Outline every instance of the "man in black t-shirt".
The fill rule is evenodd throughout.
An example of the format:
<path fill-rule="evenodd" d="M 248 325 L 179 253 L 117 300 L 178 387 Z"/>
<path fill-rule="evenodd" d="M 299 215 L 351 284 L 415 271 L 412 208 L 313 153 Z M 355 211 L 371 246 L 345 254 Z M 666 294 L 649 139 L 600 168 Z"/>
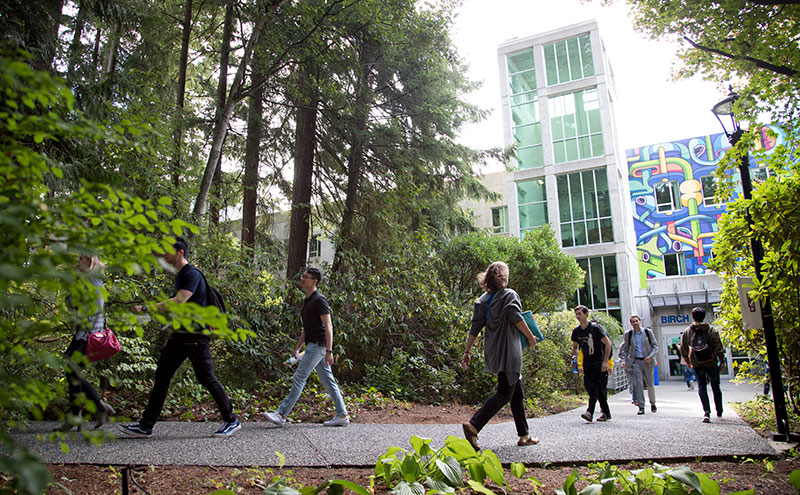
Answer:
<path fill-rule="evenodd" d="M 139 422 L 127 425 L 119 425 L 120 430 L 128 436 L 143 438 L 151 436 L 153 428 L 159 417 L 166 399 L 171 379 L 182 363 L 189 358 L 199 383 L 209 391 L 216 403 L 224 422 L 212 436 L 226 437 L 240 429 L 241 425 L 234 413 L 231 402 L 220 382 L 215 375 L 210 350 L 210 336 L 199 333 L 192 333 L 183 328 L 171 335 L 161 352 L 157 365 L 153 388 L 146 408 Z M 176 277 L 176 295 L 156 305 L 159 310 L 163 310 L 169 300 L 178 303 L 195 303 L 201 306 L 207 306 L 206 296 L 207 285 L 203 274 L 185 259 L 189 244 L 179 236 L 174 245 L 175 253 L 166 253 L 164 259 L 178 271 Z M 134 306 L 134 312 L 143 311 L 143 306 Z"/>
<path fill-rule="evenodd" d="M 583 355 L 582 370 L 584 374 L 584 384 L 589 397 L 588 410 L 580 416 L 590 423 L 593 419 L 595 405 L 599 401 L 602 412 L 597 421 L 607 421 L 611 419 L 611 415 L 607 400 L 607 393 L 606 386 L 608 378 L 608 362 L 611 352 L 611 342 L 603 330 L 596 324 L 589 321 L 588 316 L 588 307 L 580 305 L 575 308 L 575 315 L 580 324 L 573 330 L 571 337 L 572 344 L 573 361 L 577 361 L 577 354 L 579 347 Z"/>
<path fill-rule="evenodd" d="M 330 366 L 334 364 L 333 347 L 333 331 L 329 304 L 325 297 L 316 288 L 321 279 L 321 272 L 315 268 L 309 268 L 302 274 L 300 283 L 306 295 L 301 311 L 303 330 L 298 339 L 294 352 L 294 357 L 299 360 L 292 381 L 292 389 L 276 411 L 263 413 L 268 421 L 278 426 L 284 426 L 287 422 L 287 417 L 296 403 L 312 371 L 316 370 L 320 381 L 334 402 L 336 416 L 323 424 L 327 426 L 348 426 L 350 422 L 338 385 L 334 377 Z M 305 353 L 301 356 L 300 351 L 305 343 Z"/>

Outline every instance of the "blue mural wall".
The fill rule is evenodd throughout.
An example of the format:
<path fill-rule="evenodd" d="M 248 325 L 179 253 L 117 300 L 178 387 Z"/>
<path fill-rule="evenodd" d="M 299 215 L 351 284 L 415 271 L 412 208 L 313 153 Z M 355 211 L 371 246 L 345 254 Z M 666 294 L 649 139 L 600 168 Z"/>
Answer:
<path fill-rule="evenodd" d="M 626 150 L 639 268 L 641 288 L 646 288 L 647 279 L 667 276 L 664 255 L 681 254 L 682 274 L 690 275 L 706 273 L 719 218 L 726 210 L 726 204 L 704 205 L 701 177 L 714 175 L 718 162 L 730 146 L 727 137 L 721 133 Z M 658 211 L 655 189 L 658 184 L 676 182 L 679 199 L 679 207 L 670 211 Z M 778 127 L 768 126 L 775 135 L 770 137 L 765 127 L 760 133 L 761 140 L 760 145 L 768 153 L 783 142 L 784 135 Z M 758 164 L 751 160 L 750 168 L 757 168 Z"/>

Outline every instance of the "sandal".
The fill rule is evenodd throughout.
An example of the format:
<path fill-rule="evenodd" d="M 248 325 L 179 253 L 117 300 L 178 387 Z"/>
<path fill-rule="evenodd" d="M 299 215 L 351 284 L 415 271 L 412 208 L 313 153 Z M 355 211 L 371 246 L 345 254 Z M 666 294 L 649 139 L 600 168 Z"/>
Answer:
<path fill-rule="evenodd" d="M 535 445 L 539 443 L 539 441 L 538 437 L 535 437 L 528 436 L 520 438 L 517 444 L 519 446 L 526 446 Z"/>
<path fill-rule="evenodd" d="M 476 452 L 480 451 L 480 448 L 477 443 L 478 433 L 474 426 L 470 423 L 463 423 L 462 426 L 465 438 L 467 439 Z"/>

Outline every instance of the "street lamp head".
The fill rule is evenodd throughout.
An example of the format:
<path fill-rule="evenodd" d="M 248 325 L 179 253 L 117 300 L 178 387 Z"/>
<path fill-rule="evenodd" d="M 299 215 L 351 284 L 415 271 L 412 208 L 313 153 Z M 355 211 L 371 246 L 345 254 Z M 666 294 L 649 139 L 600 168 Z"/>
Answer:
<path fill-rule="evenodd" d="M 735 103 L 740 96 L 730 88 L 730 92 L 727 97 L 712 107 L 712 111 L 715 115 L 732 145 L 735 146 L 741 136 L 740 127 L 734 112 L 734 107 Z M 720 116 L 730 117 L 731 123 L 731 130 L 729 131 Z"/>

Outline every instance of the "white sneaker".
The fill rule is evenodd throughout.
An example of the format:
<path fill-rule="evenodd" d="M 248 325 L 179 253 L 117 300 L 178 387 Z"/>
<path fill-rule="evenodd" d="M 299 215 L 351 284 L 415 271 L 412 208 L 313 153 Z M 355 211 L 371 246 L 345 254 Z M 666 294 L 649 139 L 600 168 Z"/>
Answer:
<path fill-rule="evenodd" d="M 287 421 L 281 414 L 277 412 L 264 412 L 263 414 L 267 420 L 271 423 L 280 427 L 286 426 Z"/>
<path fill-rule="evenodd" d="M 323 423 L 324 426 L 331 427 L 347 427 L 350 423 L 349 417 L 345 416 L 345 417 L 336 416 L 330 420 Z"/>

